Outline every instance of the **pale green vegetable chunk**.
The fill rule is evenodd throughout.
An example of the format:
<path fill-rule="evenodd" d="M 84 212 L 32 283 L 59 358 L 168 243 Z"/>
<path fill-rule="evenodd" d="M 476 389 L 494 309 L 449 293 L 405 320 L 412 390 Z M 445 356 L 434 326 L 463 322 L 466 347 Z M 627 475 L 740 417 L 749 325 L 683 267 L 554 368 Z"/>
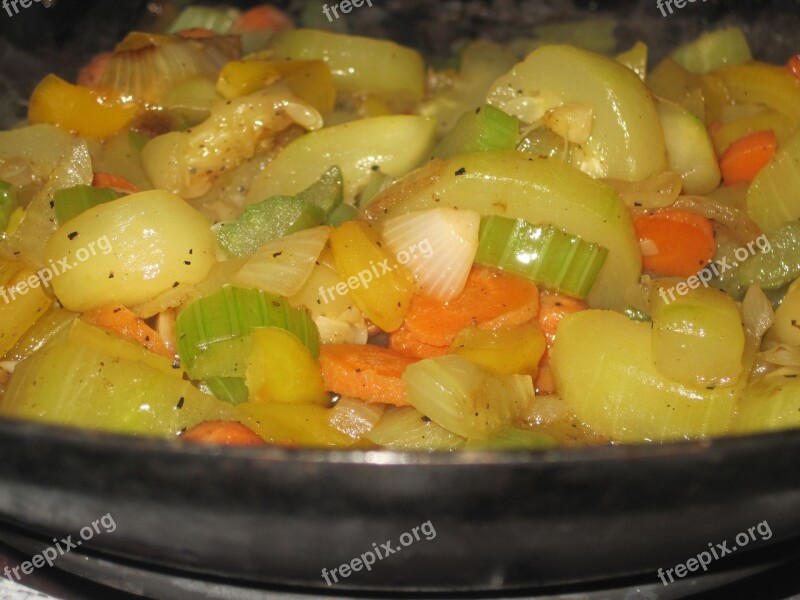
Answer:
<path fill-rule="evenodd" d="M 389 408 L 371 431 L 366 434 L 366 439 L 379 446 L 398 451 L 447 451 L 456 449 L 464 445 L 464 439 L 442 427 L 413 407 Z"/>
<path fill-rule="evenodd" d="M 774 323 L 768 334 L 768 339 L 783 344 L 795 346 L 800 346 L 800 280 L 796 280 L 790 287 L 785 295 L 781 304 L 775 312 Z"/>
<path fill-rule="evenodd" d="M 577 418 L 597 433 L 621 442 L 663 441 L 702 438 L 726 433 L 729 429 L 738 398 L 744 385 L 740 382 L 737 387 L 708 389 L 687 386 L 663 376 L 656 368 L 653 357 L 651 323 L 633 321 L 621 314 L 608 311 L 589 310 L 570 315 L 561 322 L 556 341 L 551 352 L 551 366 L 557 389 Z"/>
<path fill-rule="evenodd" d="M 783 145 L 778 150 L 771 163 L 761 170 L 751 184 L 747 196 L 747 208 L 749 216 L 764 230 L 769 233 L 774 231 L 786 223 L 800 218 L 800 131 L 798 131 Z"/>
<path fill-rule="evenodd" d="M 676 62 L 693 73 L 705 74 L 725 66 L 737 65 L 751 61 L 753 57 L 747 40 L 742 30 L 737 27 L 728 27 L 713 31 L 704 33 L 697 39 L 676 49 L 671 55 Z"/>
<path fill-rule="evenodd" d="M 131 195 L 90 209 L 67 222 L 51 237 L 46 247 L 46 257 L 54 269 L 53 288 L 61 303 L 70 310 L 81 312 L 104 304 L 119 303 L 130 306 L 144 302 L 181 283 L 192 285 L 202 280 L 209 272 L 215 261 L 215 240 L 206 219 L 182 199 L 168 192 L 156 190 Z"/>
<path fill-rule="evenodd" d="M 122 359 L 96 349 L 72 343 L 48 347 L 18 365 L 0 406 L 0 416 L 120 433 L 165 437 L 170 437 L 205 420 L 242 420 L 234 408 L 200 392 L 187 381 L 163 373 L 140 362 Z"/>
<path fill-rule="evenodd" d="M 569 102 L 590 105 L 594 111 L 594 123 L 591 137 L 583 147 L 586 156 L 586 167 L 601 176 L 632 181 L 642 180 L 666 170 L 667 166 L 665 142 L 660 120 L 651 93 L 635 73 L 615 60 L 574 47 L 557 45 L 538 48 L 525 60 L 495 82 L 488 96 L 488 102 L 526 122 L 532 122 L 542 118 L 547 111 Z"/>
<path fill-rule="evenodd" d="M 345 201 L 352 203 L 358 193 L 365 188 L 372 174 L 378 170 L 394 178 L 404 175 L 421 164 L 430 156 L 435 140 L 435 122 L 421 116 L 399 115 L 370 118 L 347 123 L 307 134 L 293 141 L 266 167 L 253 183 L 247 198 L 247 204 L 254 204 L 272 196 L 295 195 L 315 183 L 332 164 L 341 168 L 345 185 L 344 189 Z"/>
<path fill-rule="evenodd" d="M 670 170 L 679 173 L 683 179 L 683 193 L 689 195 L 705 195 L 716 189 L 721 182 L 721 174 L 714 147 L 704 123 L 683 107 L 661 99 L 657 104 L 664 133 Z"/>
<path fill-rule="evenodd" d="M 377 223 L 394 216 L 441 206 L 448 206 L 475 211 L 483 215 L 495 214 L 535 223 L 549 223 L 567 232 L 608 249 L 608 257 L 587 299 L 591 306 L 622 310 L 627 306 L 625 293 L 638 282 L 641 270 L 641 256 L 629 212 L 613 189 L 558 160 L 535 157 L 516 152 L 500 153 L 487 152 L 458 156 L 446 161 L 434 161 L 380 194 L 362 212 L 363 217 Z"/>
<path fill-rule="evenodd" d="M 732 431 L 736 433 L 753 433 L 789 429 L 800 428 L 800 380 L 794 372 L 786 375 L 776 373 L 763 376 L 751 381 L 745 390 L 739 405 L 738 413 L 734 421 Z"/>
<path fill-rule="evenodd" d="M 652 348 L 655 365 L 661 374 L 689 386 L 735 386 L 742 374 L 745 337 L 738 308 L 730 296 L 723 292 L 709 288 L 689 289 L 687 294 L 671 300 L 664 289 L 653 293 L 651 300 L 653 328 Z"/>
<path fill-rule="evenodd" d="M 375 94 L 390 100 L 419 101 L 423 98 L 425 83 L 425 65 L 422 56 L 416 51 L 389 41 L 349 35 L 338 34 L 312 29 L 296 29 L 277 34 L 268 45 L 275 53 L 275 59 L 310 60 L 323 60 L 331 71 L 337 89 L 343 92 Z"/>

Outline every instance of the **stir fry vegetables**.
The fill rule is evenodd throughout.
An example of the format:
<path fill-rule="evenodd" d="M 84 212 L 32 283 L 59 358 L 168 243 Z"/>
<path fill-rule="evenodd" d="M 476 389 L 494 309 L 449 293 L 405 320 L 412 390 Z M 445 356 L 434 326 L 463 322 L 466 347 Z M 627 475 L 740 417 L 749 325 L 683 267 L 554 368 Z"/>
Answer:
<path fill-rule="evenodd" d="M 612 21 L 540 26 L 534 37 L 505 44 L 480 40 L 467 42 L 455 62 L 433 61 L 395 42 L 312 28 L 322 23 L 305 10 L 299 24 L 273 6 L 263 4 L 244 13 L 230 6 L 189 7 L 158 31 L 132 32 L 115 47 L 91 60 L 75 82 L 49 74 L 31 95 L 27 122 L 0 135 L 0 416 L 205 444 L 430 451 L 473 450 L 544 450 L 558 446 L 670 441 L 799 427 L 797 377 L 800 373 L 800 81 L 797 55 L 776 66 L 754 60 L 744 32 L 734 26 L 706 33 L 652 65 L 646 43 L 617 49 Z"/>

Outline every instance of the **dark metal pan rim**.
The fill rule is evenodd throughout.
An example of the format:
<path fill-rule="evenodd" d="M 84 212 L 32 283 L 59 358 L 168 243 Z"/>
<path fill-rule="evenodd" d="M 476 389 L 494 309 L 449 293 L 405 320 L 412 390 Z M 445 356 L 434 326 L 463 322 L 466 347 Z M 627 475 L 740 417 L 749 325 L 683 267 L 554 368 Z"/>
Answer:
<path fill-rule="evenodd" d="M 418 453 L 383 450 L 362 450 L 290 449 L 274 447 L 254 448 L 239 448 L 191 445 L 163 439 L 130 436 L 36 423 L 0 419 L 0 438 L 7 444 L 13 439 L 35 439 L 64 449 L 75 448 L 85 452 L 111 450 L 149 455 L 194 457 L 213 463 L 217 460 L 235 460 L 258 463 L 280 463 L 291 462 L 314 465 L 331 464 L 414 466 L 424 465 L 441 466 L 548 464 L 557 463 L 565 465 L 622 461 L 642 461 L 692 456 L 712 460 L 717 457 L 748 454 L 758 450 L 775 449 L 800 451 L 800 429 L 690 441 L 678 441 L 659 444 L 633 444 L 572 448 L 560 448 L 543 451 L 481 451 L 475 450 L 448 452 Z"/>

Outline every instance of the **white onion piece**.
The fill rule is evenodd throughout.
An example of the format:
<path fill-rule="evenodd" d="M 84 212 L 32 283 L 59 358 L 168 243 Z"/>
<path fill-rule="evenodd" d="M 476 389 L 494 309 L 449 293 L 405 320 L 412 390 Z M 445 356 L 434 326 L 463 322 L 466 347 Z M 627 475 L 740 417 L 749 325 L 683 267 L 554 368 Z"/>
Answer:
<path fill-rule="evenodd" d="M 455 297 L 463 290 L 476 255 L 479 241 L 480 215 L 476 212 L 443 207 L 400 216 L 387 220 L 384 225 L 382 237 L 389 251 L 414 274 L 420 288 L 425 294 L 442 301 L 447 301 Z"/>
<path fill-rule="evenodd" d="M 101 77 L 99 87 L 113 90 L 125 96 L 130 96 L 136 101 L 155 106 L 159 105 L 162 95 L 176 84 L 196 75 L 215 79 L 224 64 L 239 57 L 241 50 L 241 43 L 238 36 L 219 36 L 206 39 L 188 39 L 177 37 L 160 38 L 150 45 L 116 51 L 109 61 Z"/>
<path fill-rule="evenodd" d="M 585 144 L 591 136 L 594 122 L 594 111 L 592 105 L 569 102 L 559 107 L 554 108 L 547 112 L 544 119 L 545 126 L 572 144 Z"/>
<path fill-rule="evenodd" d="M 763 335 L 773 326 L 775 319 L 774 310 L 772 304 L 762 290 L 758 285 L 753 285 L 748 288 L 742 303 L 743 323 L 756 339 L 759 343 Z"/>
<path fill-rule="evenodd" d="M 606 178 L 605 182 L 613 187 L 626 205 L 630 208 L 655 209 L 671 206 L 679 196 L 683 186 L 683 180 L 680 174 L 670 171 L 666 171 L 643 181 L 633 182 Z"/>
<path fill-rule="evenodd" d="M 354 323 L 350 320 L 338 319 L 334 319 L 323 316 L 313 316 L 313 319 L 319 331 L 321 344 L 354 344 L 363 345 L 367 343 L 369 335 L 363 316 L 359 323 Z"/>
<path fill-rule="evenodd" d="M 329 238 L 330 229 L 326 226 L 301 231 L 265 244 L 252 256 L 234 278 L 234 284 L 255 288 L 280 296 L 289 297 L 298 293 L 310 276 L 313 269 Z"/>
<path fill-rule="evenodd" d="M 339 399 L 334 408 L 330 412 L 329 422 L 334 428 L 355 440 L 360 439 L 372 430 L 384 414 L 386 408 L 382 405 L 368 404 L 358 400 L 343 397 Z"/>

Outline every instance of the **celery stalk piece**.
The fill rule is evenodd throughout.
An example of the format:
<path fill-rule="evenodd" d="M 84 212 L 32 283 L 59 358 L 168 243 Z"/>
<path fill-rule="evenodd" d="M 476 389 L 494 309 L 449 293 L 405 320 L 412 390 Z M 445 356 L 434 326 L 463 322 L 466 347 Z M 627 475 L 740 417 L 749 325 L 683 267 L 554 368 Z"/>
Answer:
<path fill-rule="evenodd" d="M 368 118 L 342 124 L 306 134 L 294 140 L 270 162 L 252 184 L 246 202 L 251 205 L 273 195 L 295 195 L 318 181 L 325 168 L 335 164 L 341 168 L 344 181 L 344 200 L 351 204 L 368 183 L 376 167 L 391 178 L 399 178 L 429 159 L 435 140 L 435 123 L 429 119 L 411 114 Z"/>
<path fill-rule="evenodd" d="M 746 382 L 743 376 L 736 387 L 710 389 L 687 386 L 662 375 L 655 366 L 652 345 L 652 323 L 632 321 L 624 315 L 610 311 L 588 310 L 568 316 L 560 323 L 557 337 L 550 354 L 552 371 L 559 396 L 566 401 L 577 418 L 595 432 L 621 442 L 660 442 L 672 440 L 702 438 L 726 433 L 730 426 L 737 402 Z"/>
<path fill-rule="evenodd" d="M 397 451 L 452 451 L 464 445 L 464 439 L 442 427 L 412 407 L 389 408 L 377 424 L 365 435 L 366 439 L 379 446 Z"/>
<path fill-rule="evenodd" d="M 652 95 L 636 74 L 615 60 L 574 47 L 557 45 L 541 47 L 495 82 L 486 98 L 488 102 L 527 123 L 532 123 L 543 117 L 547 111 L 568 103 L 577 103 L 592 106 L 594 119 L 591 137 L 582 147 L 587 156 L 586 167 L 598 172 L 603 177 L 635 181 L 644 179 L 665 171 L 667 166 L 664 136 Z"/>
<path fill-rule="evenodd" d="M 654 291 L 651 297 L 653 336 L 652 349 L 655 366 L 662 375 L 686 385 L 693 386 L 729 387 L 737 384 L 743 372 L 743 358 L 745 347 L 745 336 L 738 308 L 732 298 L 724 292 L 710 288 L 690 289 L 687 294 L 674 299 L 668 298 L 665 290 Z"/>
<path fill-rule="evenodd" d="M 705 74 L 725 66 L 730 66 L 750 62 L 753 58 L 747 39 L 742 30 L 737 27 L 727 27 L 718 30 L 704 33 L 695 40 L 680 47 L 672 52 L 671 57 L 679 64 L 691 72 L 699 74 Z"/>
<path fill-rule="evenodd" d="M 226 378 L 221 377 L 217 378 L 212 378 L 205 380 L 205 384 L 214 396 L 221 401 L 234 405 L 239 405 L 248 402 L 249 398 L 249 391 L 244 380 L 239 378 Z"/>
<path fill-rule="evenodd" d="M 433 153 L 433 157 L 446 159 L 458 154 L 482 151 L 496 151 L 513 150 L 516 146 L 519 136 L 519 120 L 490 105 L 484 105 L 476 110 L 466 112 L 458 121 L 454 127 L 437 146 Z"/>
<path fill-rule="evenodd" d="M 357 219 L 358 209 L 351 204 L 343 203 L 333 210 L 327 222 L 329 225 L 339 228 L 343 223 Z"/>
<path fill-rule="evenodd" d="M 452 433 L 468 439 L 486 439 L 510 427 L 523 406 L 534 399 L 533 381 L 529 376 L 515 375 L 499 375 L 483 369 L 456 355 L 446 355 L 442 357 L 424 360 L 409 366 L 403 376 L 407 389 L 409 403 L 422 413 Z"/>
<path fill-rule="evenodd" d="M 16 191 L 13 185 L 0 179 L 0 239 L 5 238 L 5 232 L 12 214 L 19 207 L 16 197 Z"/>
<path fill-rule="evenodd" d="M 266 243 L 299 231 L 321 225 L 325 219 L 324 210 L 315 204 L 298 197 L 284 196 L 274 196 L 258 204 L 248 206 L 236 221 L 225 223 L 218 229 L 218 241 L 231 255 L 239 257 L 250 256 Z"/>
<path fill-rule="evenodd" d="M 317 206 L 324 211 L 326 220 L 329 219 L 333 211 L 343 202 L 344 196 L 344 187 L 342 171 L 338 166 L 332 166 L 320 179 L 305 190 L 297 194 L 299 198 Z"/>
<path fill-rule="evenodd" d="M 777 152 L 771 163 L 761 170 L 751 184 L 747 194 L 747 208 L 749 216 L 767 233 L 774 232 L 787 223 L 800 219 L 800 131 L 797 131 L 786 143 L 779 147 Z"/>
<path fill-rule="evenodd" d="M 733 433 L 755 433 L 800 428 L 800 380 L 795 372 L 776 373 L 778 372 L 757 377 L 749 382 L 740 401 L 737 415 L 732 428 Z"/>
<path fill-rule="evenodd" d="M 185 30 L 199 28 L 210 30 L 219 35 L 227 34 L 237 19 L 242 15 L 238 9 L 228 6 L 220 6 L 216 7 L 206 6 L 187 6 L 178 16 L 169 29 L 168 33 L 173 34 Z"/>
<path fill-rule="evenodd" d="M 771 290 L 778 289 L 800 277 L 800 222 L 792 221 L 768 236 L 769 246 L 759 253 L 755 253 L 740 264 L 733 263 L 738 266 L 735 277 L 742 286 L 758 285 L 764 289 Z"/>
<path fill-rule="evenodd" d="M 608 249 L 608 257 L 587 299 L 591 306 L 624 310 L 628 303 L 625 298 L 625 292 L 638 283 L 641 272 L 641 255 L 629 212 L 613 189 L 558 160 L 538 158 L 515 152 L 509 153 L 487 152 L 459 156 L 446 161 L 436 160 L 386 190 L 361 211 L 362 217 L 376 224 L 395 216 L 438 206 L 454 206 L 460 209 L 473 210 L 485 216 L 495 214 L 532 223 L 548 223 L 582 239 Z"/>
<path fill-rule="evenodd" d="M 252 344 L 244 340 L 237 344 L 236 338 L 245 338 L 258 327 L 279 327 L 297 336 L 316 358 L 319 353 L 319 334 L 316 326 L 305 310 L 292 308 L 286 299 L 256 290 L 225 286 L 217 293 L 194 301 L 181 312 L 176 321 L 175 327 L 179 353 L 189 374 L 193 377 L 242 377 L 242 371 L 231 371 L 232 365 L 246 366 Z M 223 342 L 231 352 L 222 352 L 213 347 Z M 201 358 L 204 352 L 214 352 L 215 361 Z"/>
<path fill-rule="evenodd" d="M 110 188 L 101 188 L 84 185 L 79 185 L 73 187 L 60 190 L 55 193 L 53 201 L 56 216 L 59 226 L 89 209 L 118 199 L 123 195 Z"/>
<path fill-rule="evenodd" d="M 417 102 L 423 98 L 425 86 L 425 65 L 422 56 L 416 51 L 388 41 L 357 36 L 345 35 L 310 29 L 295 29 L 277 34 L 269 43 L 269 48 L 274 51 L 276 59 L 303 60 L 323 60 L 331 70 L 337 89 L 343 93 L 372 94 L 391 100 Z"/>
<path fill-rule="evenodd" d="M 705 195 L 716 189 L 721 182 L 721 173 L 713 143 L 704 123 L 685 108 L 669 101 L 659 100 L 657 104 L 665 139 L 670 170 L 680 174 L 683 180 L 683 193 L 687 195 Z"/>
<path fill-rule="evenodd" d="M 69 342 L 48 347 L 18 365 L 0 406 L 0 416 L 119 433 L 150 436 L 171 437 L 188 428 L 208 420 L 241 420 L 239 413 L 232 407 L 200 392 L 187 381 L 169 376 L 140 362 L 121 359 L 96 349 Z"/>
<path fill-rule="evenodd" d="M 608 250 L 596 244 L 589 244 L 579 237 L 570 235 L 550 225 L 536 226 L 520 219 L 516 220 L 494 215 L 482 219 L 479 246 L 475 262 L 524 275 L 535 282 L 577 298 L 584 298 L 591 289 L 608 255 Z"/>

